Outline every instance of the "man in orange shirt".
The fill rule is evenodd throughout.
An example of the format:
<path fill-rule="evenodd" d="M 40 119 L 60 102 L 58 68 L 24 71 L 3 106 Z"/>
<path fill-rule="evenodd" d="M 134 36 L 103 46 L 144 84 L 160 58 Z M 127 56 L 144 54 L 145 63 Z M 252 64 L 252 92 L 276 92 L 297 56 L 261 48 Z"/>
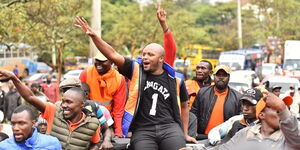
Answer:
<path fill-rule="evenodd" d="M 235 90 L 230 88 L 228 84 L 230 77 L 230 73 L 231 71 L 229 67 L 224 65 L 220 65 L 215 68 L 214 73 L 214 81 L 215 85 L 213 85 L 201 88 L 196 97 L 191 109 L 191 112 L 195 114 L 197 118 L 198 123 L 197 130 L 198 135 L 197 138 L 200 139 L 206 139 L 209 131 L 216 126 L 222 123 L 231 117 L 239 114 L 241 110 L 239 100 L 242 95 Z"/>
<path fill-rule="evenodd" d="M 81 82 L 84 82 L 88 84 L 90 88 L 90 94 L 89 98 L 95 101 L 99 104 L 106 107 L 110 111 L 114 121 L 114 132 L 117 137 L 122 137 L 122 119 L 124 112 L 125 105 L 126 99 L 126 82 L 124 77 L 116 70 L 112 66 L 112 62 L 105 57 L 102 53 L 98 52 L 94 59 L 94 65 L 85 70 L 81 73 L 80 78 Z"/>
<path fill-rule="evenodd" d="M 53 104 L 49 102 L 47 104 L 34 95 L 30 89 L 24 85 L 22 83 L 12 72 L 5 70 L 0 70 L 0 80 L 7 80 L 11 79 L 22 97 L 29 103 L 38 109 L 42 113 L 42 117 L 46 119 L 48 123 L 47 133 L 53 136 L 57 137 L 61 144 L 63 149 L 73 149 L 80 150 L 93 149 L 98 148 L 97 144 L 99 143 L 100 139 L 100 134 L 99 122 L 97 118 L 86 114 L 82 111 L 85 101 L 85 94 L 82 88 L 75 87 L 70 89 L 63 94 L 62 102 L 61 107 L 57 107 Z"/>

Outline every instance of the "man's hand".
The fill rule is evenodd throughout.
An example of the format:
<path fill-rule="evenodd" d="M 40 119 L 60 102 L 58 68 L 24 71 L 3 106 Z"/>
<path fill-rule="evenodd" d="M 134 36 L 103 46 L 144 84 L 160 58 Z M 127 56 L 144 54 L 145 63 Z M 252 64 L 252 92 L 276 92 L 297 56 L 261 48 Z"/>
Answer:
<path fill-rule="evenodd" d="M 75 19 L 77 24 L 74 25 L 79 28 L 88 35 L 91 36 L 95 35 L 95 33 L 88 24 L 86 20 L 82 17 L 77 16 Z"/>
<path fill-rule="evenodd" d="M 109 141 L 103 141 L 103 142 L 100 147 L 99 150 L 113 150 L 113 146 L 111 142 Z"/>
<path fill-rule="evenodd" d="M 185 137 L 187 142 L 194 143 L 198 144 L 197 143 L 197 140 L 195 138 L 191 137 L 188 135 L 186 136 Z"/>
<path fill-rule="evenodd" d="M 15 77 L 16 77 L 15 74 L 10 71 L 6 70 L 0 70 L 0 81 L 7 81 Z"/>
<path fill-rule="evenodd" d="M 168 27 L 166 21 L 167 15 L 166 11 L 161 8 L 159 3 L 157 6 L 157 17 L 164 32 L 167 32 L 168 31 Z"/>
<path fill-rule="evenodd" d="M 268 93 L 267 97 L 264 99 L 266 103 L 267 106 L 278 111 L 278 112 L 282 112 L 286 109 L 286 105 L 283 100 L 272 93 Z"/>
<path fill-rule="evenodd" d="M 161 22 L 166 22 L 166 20 L 167 14 L 165 10 L 161 8 L 161 7 L 159 3 L 157 6 L 157 17 L 160 23 Z"/>

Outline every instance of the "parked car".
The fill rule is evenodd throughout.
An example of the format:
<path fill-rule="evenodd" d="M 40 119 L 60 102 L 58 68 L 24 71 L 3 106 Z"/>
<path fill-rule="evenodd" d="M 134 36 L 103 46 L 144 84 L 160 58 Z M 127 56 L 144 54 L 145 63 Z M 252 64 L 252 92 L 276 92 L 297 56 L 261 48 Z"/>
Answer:
<path fill-rule="evenodd" d="M 24 79 L 23 81 L 27 83 L 29 87 L 30 86 L 31 86 L 32 83 L 37 83 L 41 84 L 46 82 L 46 78 L 49 73 L 36 73 Z M 52 82 L 56 82 L 57 80 L 57 73 L 53 73 L 52 76 Z"/>
<path fill-rule="evenodd" d="M 242 92 L 259 84 L 259 80 L 258 77 L 254 71 L 248 70 L 237 70 L 239 71 L 234 71 L 230 73 L 230 77 L 229 86 L 233 88 L 238 91 Z"/>
<path fill-rule="evenodd" d="M 64 80 L 71 77 L 72 78 L 79 78 L 80 75 L 83 70 L 79 69 L 74 69 L 76 70 L 71 70 L 64 74 L 63 76 L 63 80 Z"/>
<path fill-rule="evenodd" d="M 287 91 L 288 91 L 290 86 L 293 85 L 294 85 L 295 89 L 298 89 L 300 87 L 300 83 L 298 79 L 285 76 L 276 76 L 276 75 L 274 76 L 270 75 L 272 76 L 268 76 L 264 78 L 260 84 L 261 85 L 267 85 L 266 89 L 267 88 L 269 88 L 275 85 L 281 86 L 282 88 L 281 87 L 280 97 L 283 97 Z"/>
<path fill-rule="evenodd" d="M 269 75 L 282 75 L 283 72 L 282 71 L 281 67 L 276 64 L 272 63 L 265 63 L 263 64 L 262 65 L 262 71 L 261 69 L 262 76 L 263 78 Z"/>

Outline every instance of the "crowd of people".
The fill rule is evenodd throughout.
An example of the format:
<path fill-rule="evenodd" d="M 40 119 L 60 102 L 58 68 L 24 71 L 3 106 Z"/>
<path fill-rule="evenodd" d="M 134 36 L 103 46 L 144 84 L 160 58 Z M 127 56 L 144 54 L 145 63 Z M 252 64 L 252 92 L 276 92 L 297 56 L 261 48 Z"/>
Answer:
<path fill-rule="evenodd" d="M 5 70 L 0 70 L 0 81 L 8 81 L 9 92 L 5 93 L 0 87 L 0 116 L 0 125 L 0 149 L 70 149 L 75 150 L 118 149 L 113 139 L 131 138 L 129 144 L 119 149 L 179 150 L 192 149 L 185 144 L 190 143 L 197 144 L 199 140 L 207 140 L 210 146 L 197 148 L 206 149 L 234 150 L 239 149 L 262 149 L 295 150 L 300 149 L 300 125 L 297 116 L 300 112 L 290 112 L 294 96 L 291 94 L 283 99 L 279 99 L 280 86 L 272 86 L 269 91 L 262 87 L 251 88 L 241 93 L 228 86 L 231 70 L 227 65 L 219 65 L 214 68 L 209 61 L 203 60 L 196 66 L 196 76 L 190 80 L 185 80 L 184 75 L 175 71 L 173 67 L 176 56 L 176 44 L 171 31 L 167 24 L 167 12 L 158 6 L 157 17 L 163 32 L 164 44 L 151 43 L 145 46 L 140 58 L 132 59 L 122 56 L 93 31 L 84 18 L 76 17 L 76 26 L 92 39 L 99 51 L 94 58 L 94 65 L 83 71 L 78 79 L 74 78 L 68 78 L 59 83 L 52 83 L 51 76 L 47 76 L 47 82 L 41 85 L 34 83 L 29 87 L 23 84 L 16 73 Z M 112 67 L 113 63 L 117 68 Z"/>

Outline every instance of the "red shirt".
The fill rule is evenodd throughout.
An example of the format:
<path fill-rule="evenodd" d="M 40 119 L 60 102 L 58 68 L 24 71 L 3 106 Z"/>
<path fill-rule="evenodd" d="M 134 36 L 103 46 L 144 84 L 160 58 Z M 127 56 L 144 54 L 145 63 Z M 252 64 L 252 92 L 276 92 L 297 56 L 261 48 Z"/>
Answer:
<path fill-rule="evenodd" d="M 171 31 L 169 30 L 163 34 L 164 38 L 164 43 L 165 55 L 165 59 L 164 61 L 169 64 L 169 65 L 173 67 L 176 56 L 176 44 Z"/>
<path fill-rule="evenodd" d="M 41 85 L 43 93 L 48 97 L 50 102 L 54 103 L 59 100 L 59 88 L 57 83 L 52 83 L 48 84 L 46 83 Z"/>

